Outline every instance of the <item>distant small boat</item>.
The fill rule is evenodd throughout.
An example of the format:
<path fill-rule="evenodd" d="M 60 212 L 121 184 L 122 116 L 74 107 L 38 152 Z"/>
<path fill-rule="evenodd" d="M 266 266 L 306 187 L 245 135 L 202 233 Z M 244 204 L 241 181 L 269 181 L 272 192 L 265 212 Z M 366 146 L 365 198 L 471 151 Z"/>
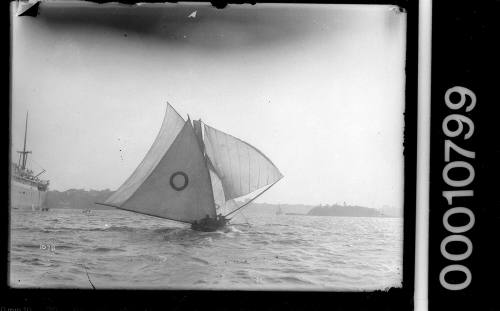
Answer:
<path fill-rule="evenodd" d="M 87 214 L 91 214 L 92 210 L 90 209 L 86 209 L 82 211 L 82 213 Z"/>
<path fill-rule="evenodd" d="M 280 206 L 278 206 L 278 210 L 276 211 L 276 215 L 282 215 L 283 213 L 283 212 Z"/>
<path fill-rule="evenodd" d="M 148 215 L 191 224 L 191 229 L 199 231 L 214 231 L 224 228 L 229 222 L 229 216 L 247 205 L 266 191 L 283 177 L 277 167 L 258 149 L 239 139 L 198 121 L 184 120 L 168 102 L 163 123 L 156 139 L 143 160 L 129 178 L 104 202 L 99 204 Z M 234 199 L 253 193 L 253 198 L 246 200 L 240 207 Z"/>

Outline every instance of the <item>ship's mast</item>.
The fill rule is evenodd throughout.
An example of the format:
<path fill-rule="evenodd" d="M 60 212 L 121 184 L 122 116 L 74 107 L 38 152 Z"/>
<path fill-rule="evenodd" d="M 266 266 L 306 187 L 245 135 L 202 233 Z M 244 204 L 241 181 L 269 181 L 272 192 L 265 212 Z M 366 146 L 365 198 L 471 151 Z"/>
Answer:
<path fill-rule="evenodd" d="M 28 111 L 26 114 L 25 131 L 24 142 L 23 151 L 17 151 L 20 155 L 19 163 L 21 167 L 22 170 L 25 170 L 26 166 L 27 159 L 27 155 L 32 152 L 31 151 L 27 151 L 26 148 L 27 135 L 28 121 Z"/>

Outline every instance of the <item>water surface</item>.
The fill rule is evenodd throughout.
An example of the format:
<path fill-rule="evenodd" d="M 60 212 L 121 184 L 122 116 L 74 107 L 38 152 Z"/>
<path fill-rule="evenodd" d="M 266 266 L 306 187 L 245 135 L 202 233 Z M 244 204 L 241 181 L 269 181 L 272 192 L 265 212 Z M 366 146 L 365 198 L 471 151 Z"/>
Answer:
<path fill-rule="evenodd" d="M 195 232 L 184 225 L 169 221 L 118 210 L 94 210 L 88 215 L 79 210 L 54 209 L 47 212 L 23 212 L 14 210 L 11 215 L 10 282 L 12 287 L 71 288 L 92 288 L 89 279 L 97 289 L 121 288 L 174 289 L 331 290 L 369 290 L 400 286 L 402 279 L 402 218 L 335 217 L 275 215 L 269 213 L 247 213 L 234 219 L 234 225 L 224 232 Z"/>

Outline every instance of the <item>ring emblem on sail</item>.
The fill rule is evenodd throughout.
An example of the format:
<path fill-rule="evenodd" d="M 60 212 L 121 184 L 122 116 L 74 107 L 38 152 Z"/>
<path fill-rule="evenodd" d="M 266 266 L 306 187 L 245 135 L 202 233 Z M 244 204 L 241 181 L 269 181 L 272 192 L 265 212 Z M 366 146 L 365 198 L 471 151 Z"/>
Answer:
<path fill-rule="evenodd" d="M 188 175 L 183 172 L 180 171 L 173 173 L 170 178 L 170 184 L 173 189 L 177 191 L 181 191 L 185 189 L 188 185 L 189 181 Z"/>

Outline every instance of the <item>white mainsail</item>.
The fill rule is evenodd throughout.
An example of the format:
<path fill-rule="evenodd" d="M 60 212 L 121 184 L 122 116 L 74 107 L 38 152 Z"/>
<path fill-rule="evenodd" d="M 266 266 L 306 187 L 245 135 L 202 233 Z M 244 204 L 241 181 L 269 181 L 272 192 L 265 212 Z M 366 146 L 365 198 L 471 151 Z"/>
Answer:
<path fill-rule="evenodd" d="M 256 148 L 245 142 L 237 138 L 204 124 L 204 141 L 206 154 L 213 166 L 214 171 L 220 179 L 226 200 L 237 198 L 246 195 L 266 186 L 273 184 L 280 180 L 283 176 L 276 166 L 261 152 Z"/>
<path fill-rule="evenodd" d="M 147 170 L 138 168 L 125 184 L 104 203 L 122 209 L 183 222 L 192 222 L 206 216 L 215 217 L 214 199 L 211 185 L 209 172 L 206 165 L 206 160 L 200 148 L 190 120 L 183 122 L 183 127 L 172 142 L 168 142 L 170 136 L 165 134 L 161 131 L 152 149 L 156 143 L 163 145 L 169 144 L 169 149 L 156 148 L 148 153 L 140 166 L 144 163 L 153 163 L 151 169 Z M 134 192 L 130 191 L 131 187 L 124 187 L 128 183 L 138 182 Z M 172 119 L 166 116 L 167 123 Z M 167 125 L 161 130 L 171 128 Z"/>

